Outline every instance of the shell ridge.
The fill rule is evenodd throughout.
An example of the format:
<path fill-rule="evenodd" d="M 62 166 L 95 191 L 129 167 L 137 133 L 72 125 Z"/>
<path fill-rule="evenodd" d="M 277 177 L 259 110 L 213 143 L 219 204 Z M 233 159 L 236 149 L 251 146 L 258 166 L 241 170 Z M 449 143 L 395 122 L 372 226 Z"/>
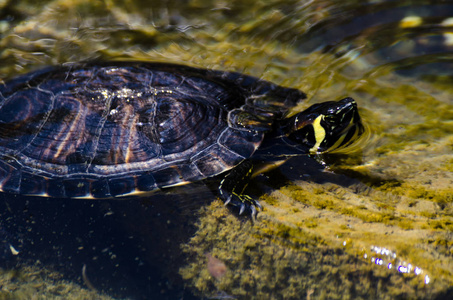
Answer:
<path fill-rule="evenodd" d="M 33 136 L 28 143 L 21 148 L 19 148 L 14 152 L 12 153 L 16 154 L 21 153 L 27 148 L 31 145 L 38 135 L 41 130 L 47 122 L 50 115 L 52 111 L 55 104 L 55 96 L 52 92 L 51 94 L 52 95 L 50 98 L 50 104 L 46 113 L 44 114 L 43 119 L 39 126 L 38 127 L 36 132 Z"/>
<path fill-rule="evenodd" d="M 92 139 L 93 143 L 93 149 L 91 157 L 89 161 L 86 168 L 87 172 L 88 173 L 91 166 L 97 154 L 99 143 L 104 126 L 106 121 L 107 121 L 107 117 L 110 112 L 112 99 L 111 95 L 108 96 L 106 100 L 104 110 L 101 116 L 101 119 L 95 131 L 95 135 Z"/>

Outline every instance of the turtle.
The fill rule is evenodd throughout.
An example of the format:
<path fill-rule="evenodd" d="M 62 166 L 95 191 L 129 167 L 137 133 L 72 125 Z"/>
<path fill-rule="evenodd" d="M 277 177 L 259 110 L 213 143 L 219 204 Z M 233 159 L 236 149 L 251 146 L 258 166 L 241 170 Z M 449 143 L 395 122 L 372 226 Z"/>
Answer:
<path fill-rule="evenodd" d="M 295 155 L 317 154 L 346 146 L 354 142 L 364 131 L 355 100 L 351 98 L 314 104 L 304 111 L 293 114 L 289 113 L 306 99 L 306 94 L 298 89 L 284 87 L 252 76 L 234 72 L 193 67 L 172 63 L 112 61 L 78 63 L 49 67 L 14 78 L 0 84 L 0 191 L 26 195 L 65 198 L 114 198 L 148 194 L 157 190 L 186 184 L 217 176 L 221 178 L 218 189 L 219 196 L 225 203 L 256 214 L 259 203 L 244 193 L 256 162 L 268 164 L 284 161 Z"/>

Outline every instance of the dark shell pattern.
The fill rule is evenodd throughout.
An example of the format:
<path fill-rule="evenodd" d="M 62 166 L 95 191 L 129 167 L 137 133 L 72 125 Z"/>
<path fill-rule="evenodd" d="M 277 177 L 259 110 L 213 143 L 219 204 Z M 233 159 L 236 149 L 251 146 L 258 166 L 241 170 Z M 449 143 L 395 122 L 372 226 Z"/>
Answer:
<path fill-rule="evenodd" d="M 216 175 L 231 169 L 253 154 L 275 119 L 283 118 L 289 109 L 306 96 L 298 90 L 285 88 L 240 73 L 207 70 L 169 64 L 115 62 L 117 63 L 81 64 L 43 70 L 19 77 L 0 85 L 0 189 L 5 191 L 23 194 L 60 197 L 102 198 L 138 194 L 164 187 L 184 184 Z"/>

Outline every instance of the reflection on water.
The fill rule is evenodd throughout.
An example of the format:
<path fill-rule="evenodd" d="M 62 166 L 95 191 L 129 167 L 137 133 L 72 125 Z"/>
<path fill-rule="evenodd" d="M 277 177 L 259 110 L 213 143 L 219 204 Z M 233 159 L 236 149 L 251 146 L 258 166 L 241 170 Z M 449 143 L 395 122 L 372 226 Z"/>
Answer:
<path fill-rule="evenodd" d="M 357 100 L 361 114 L 371 134 L 354 152 L 293 159 L 274 171 L 257 177 L 250 185 L 249 194 L 259 198 L 264 208 L 254 224 L 236 216 L 216 202 L 206 205 L 215 198 L 209 191 L 200 193 L 189 210 L 177 200 L 185 197 L 169 194 L 143 200 L 152 206 L 160 199 L 167 201 L 153 210 L 133 201 L 119 204 L 46 200 L 3 195 L 1 232 L 3 267 L 21 266 L 37 259 L 82 286 L 81 269 L 86 263 L 88 280 L 99 290 L 124 297 L 145 298 L 147 293 L 170 299 L 174 296 L 228 298 L 283 298 L 287 299 L 359 297 L 376 298 L 439 298 L 452 296 L 453 165 L 452 34 L 453 4 L 447 2 L 417 1 L 215 1 L 128 1 L 127 5 L 120 1 L 55 0 L 51 1 L 0 1 L 0 78 L 4 79 L 48 65 L 91 59 L 134 59 L 177 62 L 202 67 L 238 71 L 306 91 L 309 97 L 308 104 L 350 96 Z M 226 266 L 221 276 L 213 276 L 208 257 L 221 261 Z M 18 251 L 19 255 L 10 255 L 9 242 Z M 166 264 L 168 248 L 172 250 L 171 263 Z M 158 216 L 165 213 L 165 222 Z"/>
<path fill-rule="evenodd" d="M 400 273 L 406 274 L 410 274 L 412 273 L 417 276 L 424 274 L 423 270 L 417 266 L 414 266 L 410 263 L 397 259 L 397 253 L 393 252 L 388 249 L 375 246 L 371 246 L 372 255 L 370 259 L 371 263 L 373 263 L 379 266 L 383 266 L 390 270 L 395 270 Z M 429 275 L 424 275 L 424 283 L 429 285 L 430 279 Z M 364 254 L 364 259 L 369 259 L 368 254 Z"/>

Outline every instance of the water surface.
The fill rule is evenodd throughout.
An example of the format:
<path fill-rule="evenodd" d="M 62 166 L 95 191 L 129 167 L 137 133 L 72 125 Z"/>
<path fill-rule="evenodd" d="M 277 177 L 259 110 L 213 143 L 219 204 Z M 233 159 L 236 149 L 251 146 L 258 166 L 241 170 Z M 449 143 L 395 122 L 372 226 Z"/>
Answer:
<path fill-rule="evenodd" d="M 254 180 L 248 192 L 259 199 L 264 208 L 253 224 L 224 208 L 207 186 L 198 185 L 144 199 L 96 202 L 19 197 L 2 194 L 1 229 L 4 276 L 2 286 L 16 285 L 8 291 L 24 298 L 34 293 L 54 295 L 71 293 L 72 297 L 86 298 L 85 292 L 100 293 L 123 298 L 213 298 L 261 299 L 342 298 L 439 298 L 452 296 L 453 260 L 453 192 L 453 99 L 452 94 L 453 6 L 450 2 L 414 1 L 135 1 L 113 1 L 56 0 L 35 2 L 0 1 L 0 77 L 4 80 L 45 66 L 88 60 L 141 60 L 179 63 L 200 67 L 242 72 L 283 85 L 301 89 L 309 95 L 305 105 L 349 96 L 355 98 L 370 134 L 355 148 L 343 153 L 293 159 L 281 167 Z M 25 284 L 45 275 L 29 271 L 38 262 L 38 268 L 48 268 L 56 276 L 54 282 L 79 285 L 80 290 L 54 288 L 50 294 L 48 281 L 31 287 Z M 10 254 L 9 244 L 20 252 L 16 255 Z M 15 268 L 21 275 L 12 276 L 10 270 Z"/>

